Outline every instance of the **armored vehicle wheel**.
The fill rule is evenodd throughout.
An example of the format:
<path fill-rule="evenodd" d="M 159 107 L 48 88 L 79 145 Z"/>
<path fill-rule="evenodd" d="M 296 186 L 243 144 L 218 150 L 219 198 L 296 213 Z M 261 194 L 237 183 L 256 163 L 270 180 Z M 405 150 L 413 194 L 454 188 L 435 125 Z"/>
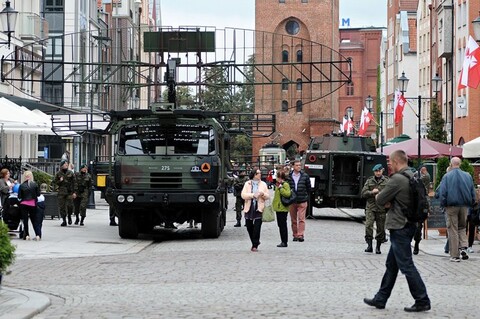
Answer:
<path fill-rule="evenodd" d="M 222 215 L 221 211 L 215 211 L 206 211 L 202 213 L 202 227 L 201 225 L 202 236 L 205 238 L 218 238 L 222 230 L 221 221 L 222 223 Z"/>
<path fill-rule="evenodd" d="M 121 238 L 130 239 L 136 239 L 138 236 L 138 230 L 137 221 L 135 217 L 135 216 L 131 210 L 124 210 L 119 213 L 118 223 L 119 235 Z"/>

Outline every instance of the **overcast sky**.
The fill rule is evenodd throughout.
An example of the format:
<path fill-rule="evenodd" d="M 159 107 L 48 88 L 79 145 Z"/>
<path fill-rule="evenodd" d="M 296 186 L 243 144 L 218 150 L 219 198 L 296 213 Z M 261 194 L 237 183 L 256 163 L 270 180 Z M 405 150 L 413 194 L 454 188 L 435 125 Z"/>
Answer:
<path fill-rule="evenodd" d="M 194 25 L 203 26 L 213 26 L 219 28 L 232 27 L 246 29 L 254 29 L 255 10 L 255 0 L 156 0 L 159 5 L 161 2 L 161 11 L 162 24 L 165 26 Z M 342 27 L 341 21 L 350 20 L 350 27 L 363 27 L 367 26 L 386 27 L 386 0 L 340 0 L 340 26 Z"/>

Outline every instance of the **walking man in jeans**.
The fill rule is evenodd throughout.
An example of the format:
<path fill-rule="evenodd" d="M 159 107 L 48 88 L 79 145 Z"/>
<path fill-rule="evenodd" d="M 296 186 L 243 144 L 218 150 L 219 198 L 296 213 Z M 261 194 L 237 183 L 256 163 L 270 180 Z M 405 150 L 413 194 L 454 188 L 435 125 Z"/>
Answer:
<path fill-rule="evenodd" d="M 300 160 L 295 160 L 293 166 L 293 170 L 290 175 L 289 183 L 291 190 L 295 192 L 296 196 L 296 203 L 291 204 L 289 208 L 291 219 L 293 237 L 293 241 L 304 242 L 305 222 L 306 214 L 311 188 L 310 179 L 307 173 L 301 171 L 301 164 Z"/>
<path fill-rule="evenodd" d="M 386 270 L 382 279 L 380 289 L 372 299 L 364 298 L 364 302 L 369 305 L 380 309 L 384 309 L 393 289 L 399 270 L 404 274 L 407 280 L 410 292 L 415 301 L 413 306 L 403 308 L 408 312 L 419 312 L 431 310 L 430 300 L 424 283 L 419 273 L 414 264 L 412 256 L 411 243 L 413 237 L 416 230 L 416 224 L 408 222 L 404 212 L 411 206 L 411 201 L 409 189 L 409 180 L 401 174 L 405 171 L 410 176 L 414 176 L 407 164 L 408 159 L 404 151 L 398 150 L 390 154 L 389 163 L 393 174 L 381 192 L 376 197 L 378 205 L 383 205 L 389 209 L 386 216 L 386 227 L 390 232 L 390 238 L 391 244 L 386 261 Z"/>
<path fill-rule="evenodd" d="M 439 191 L 440 205 L 445 208 L 447 219 L 447 228 L 450 256 L 450 261 L 455 262 L 460 262 L 460 255 L 463 260 L 467 260 L 469 257 L 467 253 L 467 241 L 466 230 L 468 209 L 474 205 L 476 199 L 472 176 L 460 169 L 461 160 L 457 157 L 453 157 L 450 162 L 450 171 L 444 175 L 441 182 Z"/>

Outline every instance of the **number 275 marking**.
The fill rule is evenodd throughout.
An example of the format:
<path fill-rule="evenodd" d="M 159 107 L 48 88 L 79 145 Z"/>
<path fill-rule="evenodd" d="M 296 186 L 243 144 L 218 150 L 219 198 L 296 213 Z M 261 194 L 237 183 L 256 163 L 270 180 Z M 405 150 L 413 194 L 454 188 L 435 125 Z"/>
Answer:
<path fill-rule="evenodd" d="M 162 171 L 170 171 L 170 166 L 164 165 L 162 165 L 161 168 Z"/>

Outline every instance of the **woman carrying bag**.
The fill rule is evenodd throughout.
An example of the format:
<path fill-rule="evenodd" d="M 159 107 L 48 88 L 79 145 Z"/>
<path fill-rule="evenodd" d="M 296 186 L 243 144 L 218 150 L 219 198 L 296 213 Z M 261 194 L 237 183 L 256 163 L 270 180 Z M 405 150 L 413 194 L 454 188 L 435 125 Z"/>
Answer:
<path fill-rule="evenodd" d="M 245 217 L 247 229 L 252 244 L 251 251 L 254 252 L 258 251 L 258 247 L 260 243 L 260 236 L 262 221 L 262 213 L 265 206 L 265 202 L 269 197 L 269 193 L 267 184 L 261 180 L 261 171 L 257 168 L 254 167 L 251 171 L 249 176 L 250 180 L 245 183 L 242 191 L 241 196 L 245 201 L 243 210 Z"/>
<path fill-rule="evenodd" d="M 288 237 L 287 219 L 289 208 L 282 203 L 281 197 L 289 198 L 291 195 L 291 190 L 288 182 L 286 182 L 286 175 L 284 171 L 278 171 L 276 176 L 277 184 L 275 189 L 273 202 L 272 205 L 273 209 L 276 213 L 277 219 L 277 224 L 279 228 L 281 243 L 276 246 L 278 247 L 287 247 Z"/>
<path fill-rule="evenodd" d="M 23 182 L 20 186 L 18 196 L 20 203 L 19 205 L 22 216 L 23 226 L 24 227 L 23 238 L 25 240 L 30 240 L 28 221 L 30 216 L 32 223 L 36 236 L 35 240 L 40 240 L 42 235 L 41 232 L 41 227 L 37 219 L 36 207 L 37 201 L 38 196 L 40 196 L 40 190 L 38 185 L 34 181 L 33 175 L 31 171 L 25 171 L 23 175 Z"/>

